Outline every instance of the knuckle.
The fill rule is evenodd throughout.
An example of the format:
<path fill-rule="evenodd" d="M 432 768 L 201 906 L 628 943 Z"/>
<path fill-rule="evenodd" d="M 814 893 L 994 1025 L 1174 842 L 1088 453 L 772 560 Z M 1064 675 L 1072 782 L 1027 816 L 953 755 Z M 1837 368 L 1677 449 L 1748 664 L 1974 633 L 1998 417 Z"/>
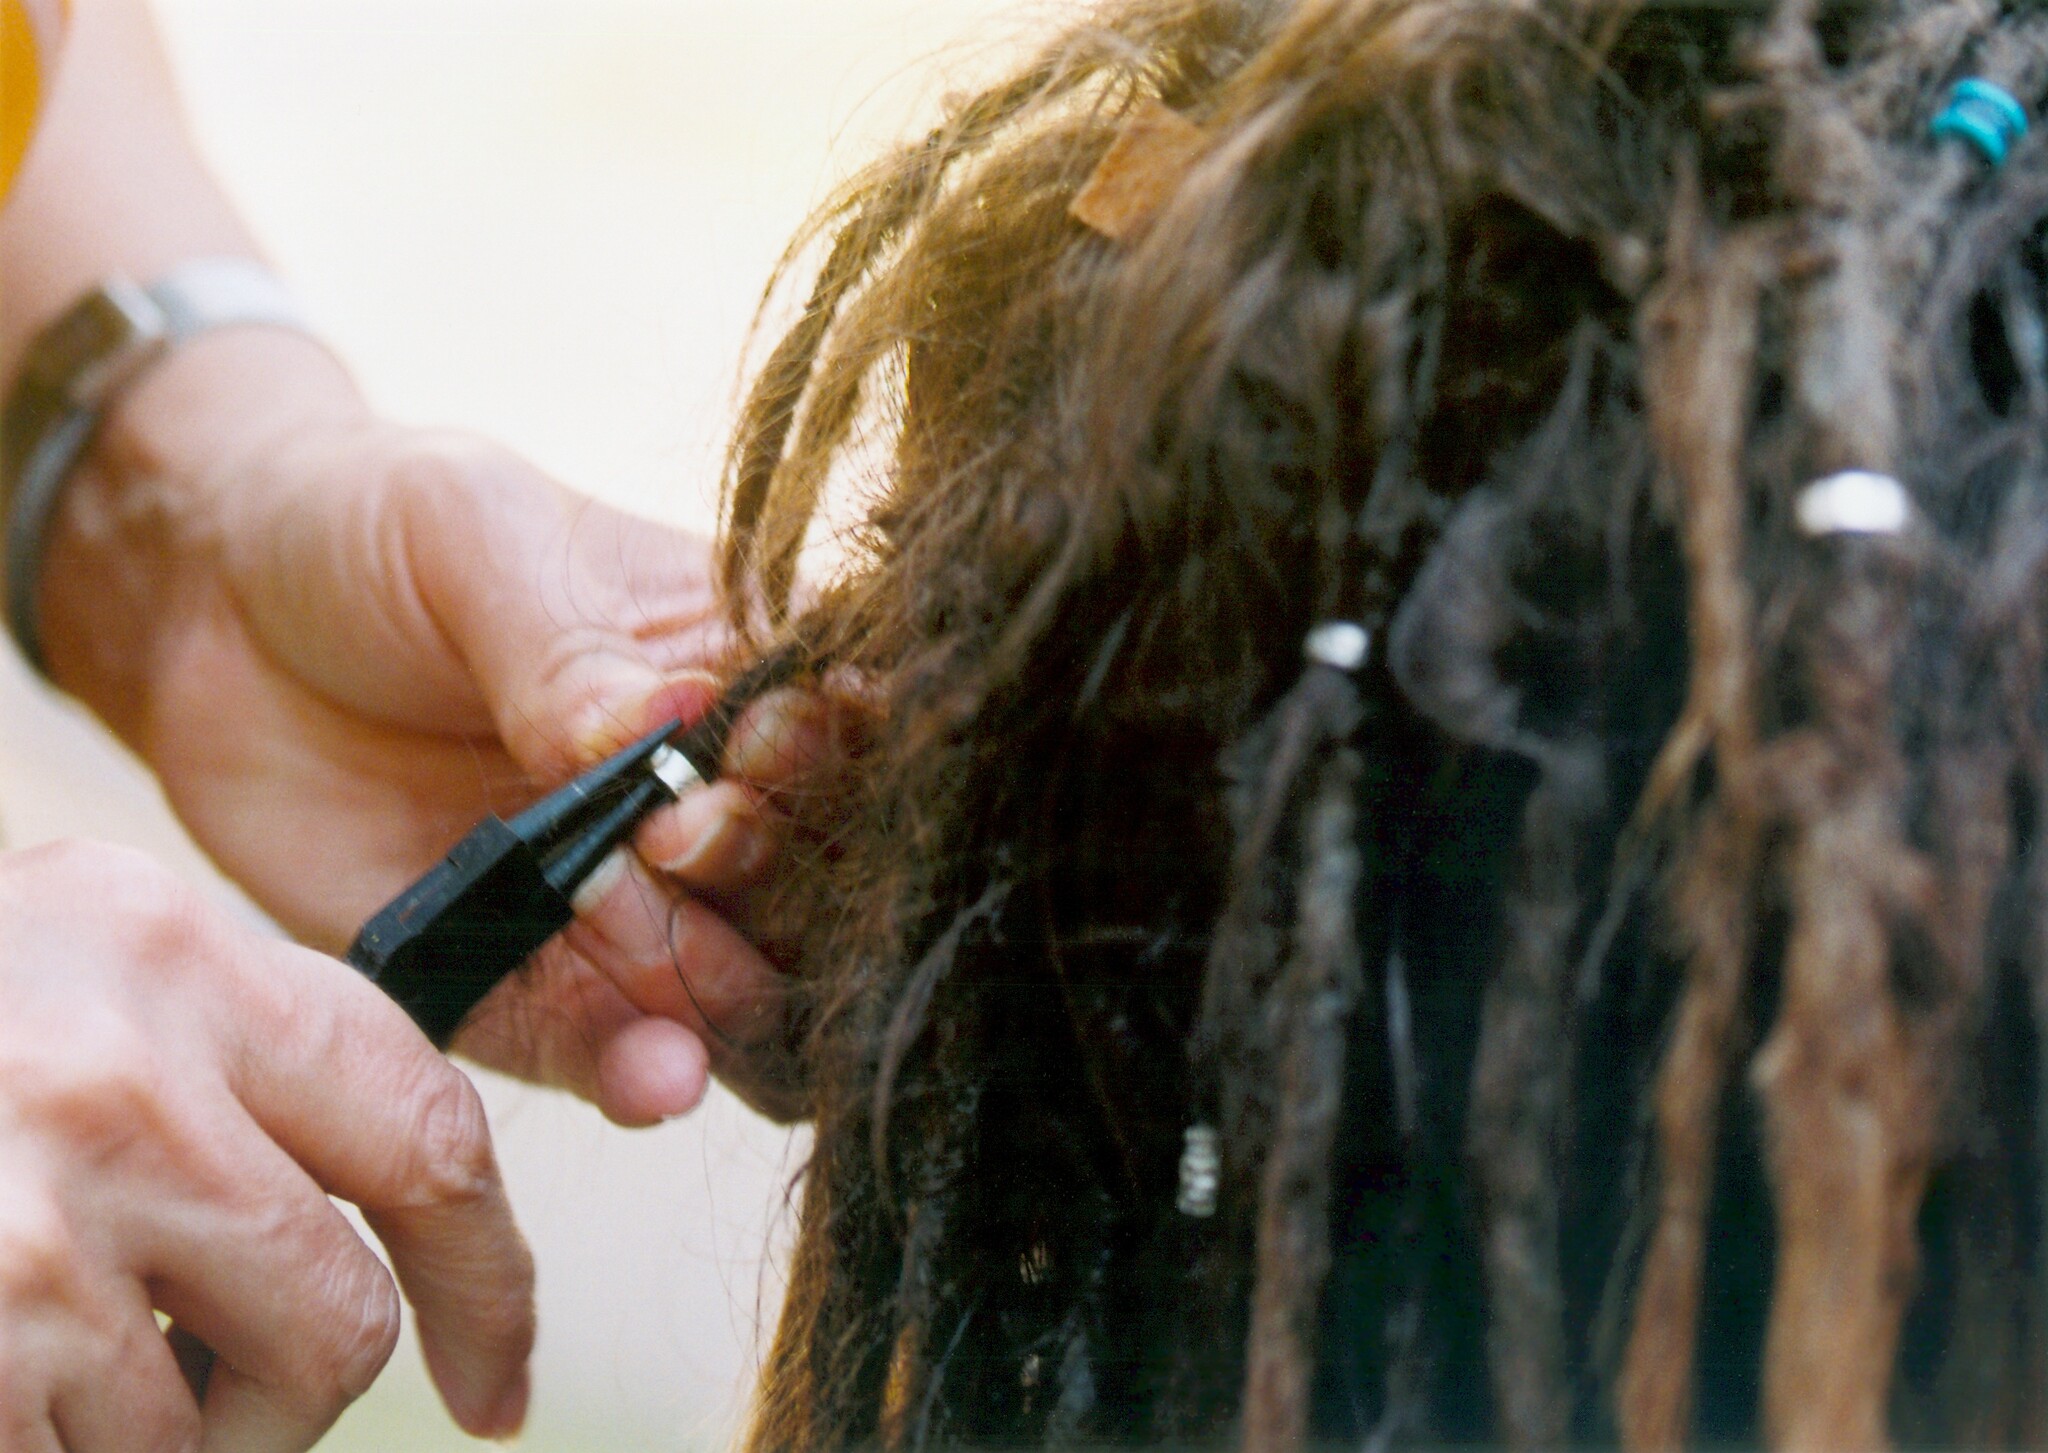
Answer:
<path fill-rule="evenodd" d="M 144 852 L 128 846 L 81 839 L 67 839 L 34 851 L 32 868 L 40 875 L 89 889 L 101 896 L 103 904 L 114 909 L 147 909 L 179 891 L 180 885 L 176 876 Z"/>
<path fill-rule="evenodd" d="M 473 1202 L 487 1195 L 498 1179 L 486 1113 L 480 1095 L 467 1077 L 450 1066 L 438 1065 L 420 1091 L 415 1111 L 416 1129 L 407 1186 L 401 1188 L 400 1200 L 402 1204 L 440 1206 Z"/>
<path fill-rule="evenodd" d="M 491 494 L 503 470 L 490 444 L 456 432 L 437 431 L 411 435 L 405 448 L 389 457 L 383 472 L 383 482 L 400 516 L 440 527 L 462 525 L 489 507 Z"/>
<path fill-rule="evenodd" d="M 292 1216 L 283 1234 L 297 1243 L 305 1333 L 286 1352 L 284 1374 L 294 1394 L 311 1410 L 334 1413 L 367 1390 L 388 1361 L 399 1338 L 401 1316 L 399 1296 L 388 1272 L 347 1226 L 324 1209 Z"/>
<path fill-rule="evenodd" d="M 124 868 L 146 873 L 155 866 L 145 854 L 128 847 L 89 839 L 72 837 L 56 839 L 12 854 L 12 872 L 35 879 L 81 876 L 117 880 L 127 877 Z"/>
<path fill-rule="evenodd" d="M 160 975 L 213 959 L 217 945 L 212 912 L 200 893 L 167 871 L 151 865 L 153 871 L 128 883 L 114 906 L 124 927 L 126 945 L 135 962 Z"/>
<path fill-rule="evenodd" d="M 171 1129 L 169 1108 L 154 1046 L 136 1023 L 111 1008 L 101 1006 L 69 1015 L 62 1038 L 36 1047 L 30 1073 L 13 1076 L 13 1112 L 22 1120 L 35 1124 L 49 1143 L 69 1155 L 101 1159 L 144 1141 L 166 1139 Z"/>
<path fill-rule="evenodd" d="M 30 1194 L 12 1196 L 4 1213 L 0 1213 L 0 1306 L 7 1309 L 0 1317 L 0 1325 L 16 1330 L 28 1309 L 66 1304 L 74 1300 L 82 1285 L 78 1245 L 68 1220 L 53 1198 Z M 12 1368 L 14 1362 L 5 1338 L 0 1338 L 0 1368 Z"/>
<path fill-rule="evenodd" d="M 203 895 L 146 854 L 130 847 L 70 838 L 0 857 L 0 884 L 17 927 L 34 923 L 63 933 L 66 938 L 113 947 L 128 959 L 159 973 L 188 960 L 194 951 L 210 944 L 214 916 Z"/>
<path fill-rule="evenodd" d="M 383 481 L 397 506 L 404 511 L 419 511 L 431 516 L 461 500 L 466 491 L 468 471 L 448 448 L 439 442 L 422 440 L 391 458 L 384 470 Z"/>
<path fill-rule="evenodd" d="M 401 1314 L 399 1296 L 390 1276 L 364 1251 L 365 1267 L 351 1267 L 343 1284 L 346 1289 L 337 1298 L 338 1315 L 334 1320 L 321 1374 L 316 1381 L 314 1392 L 330 1405 L 352 1402 L 370 1388 L 393 1354 L 400 1336 Z"/>
<path fill-rule="evenodd" d="M 62 839 L 6 855 L 0 880 L 24 910 L 75 909 L 81 900 L 92 903 L 97 922 L 110 923 L 151 915 L 183 891 L 175 875 L 137 849 L 85 839 Z"/>

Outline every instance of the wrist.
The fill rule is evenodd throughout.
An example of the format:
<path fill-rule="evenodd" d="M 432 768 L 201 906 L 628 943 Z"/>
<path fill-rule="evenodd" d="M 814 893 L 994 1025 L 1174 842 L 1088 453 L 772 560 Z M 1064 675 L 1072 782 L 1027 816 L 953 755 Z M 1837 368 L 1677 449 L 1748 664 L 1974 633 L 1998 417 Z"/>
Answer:
<path fill-rule="evenodd" d="M 53 679 L 91 706 L 132 743 L 159 673 L 176 667 L 211 628 L 230 623 L 220 569 L 238 515 L 236 493 L 263 475 L 247 463 L 300 431 L 352 424 L 367 418 L 366 404 L 340 362 L 313 337 L 278 327 L 230 327 L 205 333 L 181 343 L 114 402 L 60 498 L 50 525 L 40 592 L 43 645 Z"/>

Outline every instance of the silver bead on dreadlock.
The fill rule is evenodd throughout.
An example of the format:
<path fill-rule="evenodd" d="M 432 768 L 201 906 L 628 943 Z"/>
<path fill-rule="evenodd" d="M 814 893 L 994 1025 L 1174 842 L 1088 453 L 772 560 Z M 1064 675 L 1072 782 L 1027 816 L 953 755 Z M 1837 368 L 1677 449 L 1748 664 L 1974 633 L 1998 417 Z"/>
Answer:
<path fill-rule="evenodd" d="M 1794 501 L 1794 516 L 1802 533 L 1817 539 L 1837 535 L 1901 535 L 1911 526 L 1916 512 L 1909 493 L 1895 477 L 1871 471 L 1851 470 L 1827 476 L 1802 487 Z"/>
<path fill-rule="evenodd" d="M 1372 643 L 1371 632 L 1356 622 L 1345 620 L 1331 620 L 1319 624 L 1309 632 L 1304 642 L 1304 652 L 1309 660 L 1346 673 L 1355 673 L 1365 665 L 1370 655 Z"/>
<path fill-rule="evenodd" d="M 1198 1123 L 1187 1128 L 1184 1135 L 1184 1149 L 1179 1168 L 1180 1182 L 1176 1205 L 1179 1212 L 1191 1218 L 1206 1219 L 1214 1216 L 1217 1208 L 1221 1169 L 1220 1138 L 1214 1126 Z"/>

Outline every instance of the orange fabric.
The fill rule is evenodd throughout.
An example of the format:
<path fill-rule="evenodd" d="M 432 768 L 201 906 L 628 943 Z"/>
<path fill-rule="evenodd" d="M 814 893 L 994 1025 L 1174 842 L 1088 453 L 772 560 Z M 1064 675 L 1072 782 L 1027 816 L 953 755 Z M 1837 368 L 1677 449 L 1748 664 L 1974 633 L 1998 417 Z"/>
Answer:
<path fill-rule="evenodd" d="M 47 65 L 61 40 L 69 0 L 0 0 L 0 197 L 10 188 L 25 154 L 42 101 Z"/>

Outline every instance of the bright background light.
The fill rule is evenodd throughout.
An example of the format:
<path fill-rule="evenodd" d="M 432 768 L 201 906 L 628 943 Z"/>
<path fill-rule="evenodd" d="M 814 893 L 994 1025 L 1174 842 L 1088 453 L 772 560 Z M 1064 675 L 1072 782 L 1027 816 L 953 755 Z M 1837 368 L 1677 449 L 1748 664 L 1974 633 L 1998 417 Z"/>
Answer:
<path fill-rule="evenodd" d="M 272 251 L 379 403 L 395 416 L 489 432 L 579 487 L 645 514 L 707 528 L 751 310 L 782 243 L 833 182 L 882 142 L 927 125 L 944 87 L 995 62 L 1019 34 L 1006 0 L 158 0 L 205 145 Z M 696 1118 L 629 1136 L 575 1103 L 493 1081 L 484 1085 L 517 1208 L 539 1258 L 542 1326 L 529 1450 L 720 1448 L 731 1439 L 780 1291 L 769 1250 L 787 1230 L 784 1196 L 801 1162 L 801 1144 L 720 1095 Z M 71 710 L 31 685 L 10 656 L 0 666 L 0 809 L 13 845 L 69 834 L 139 843 L 198 878 L 206 872 L 137 768 Z M 468 1446 L 439 1411 L 408 1342 L 375 1392 L 343 1421 L 325 1449 L 417 1453 Z"/>

